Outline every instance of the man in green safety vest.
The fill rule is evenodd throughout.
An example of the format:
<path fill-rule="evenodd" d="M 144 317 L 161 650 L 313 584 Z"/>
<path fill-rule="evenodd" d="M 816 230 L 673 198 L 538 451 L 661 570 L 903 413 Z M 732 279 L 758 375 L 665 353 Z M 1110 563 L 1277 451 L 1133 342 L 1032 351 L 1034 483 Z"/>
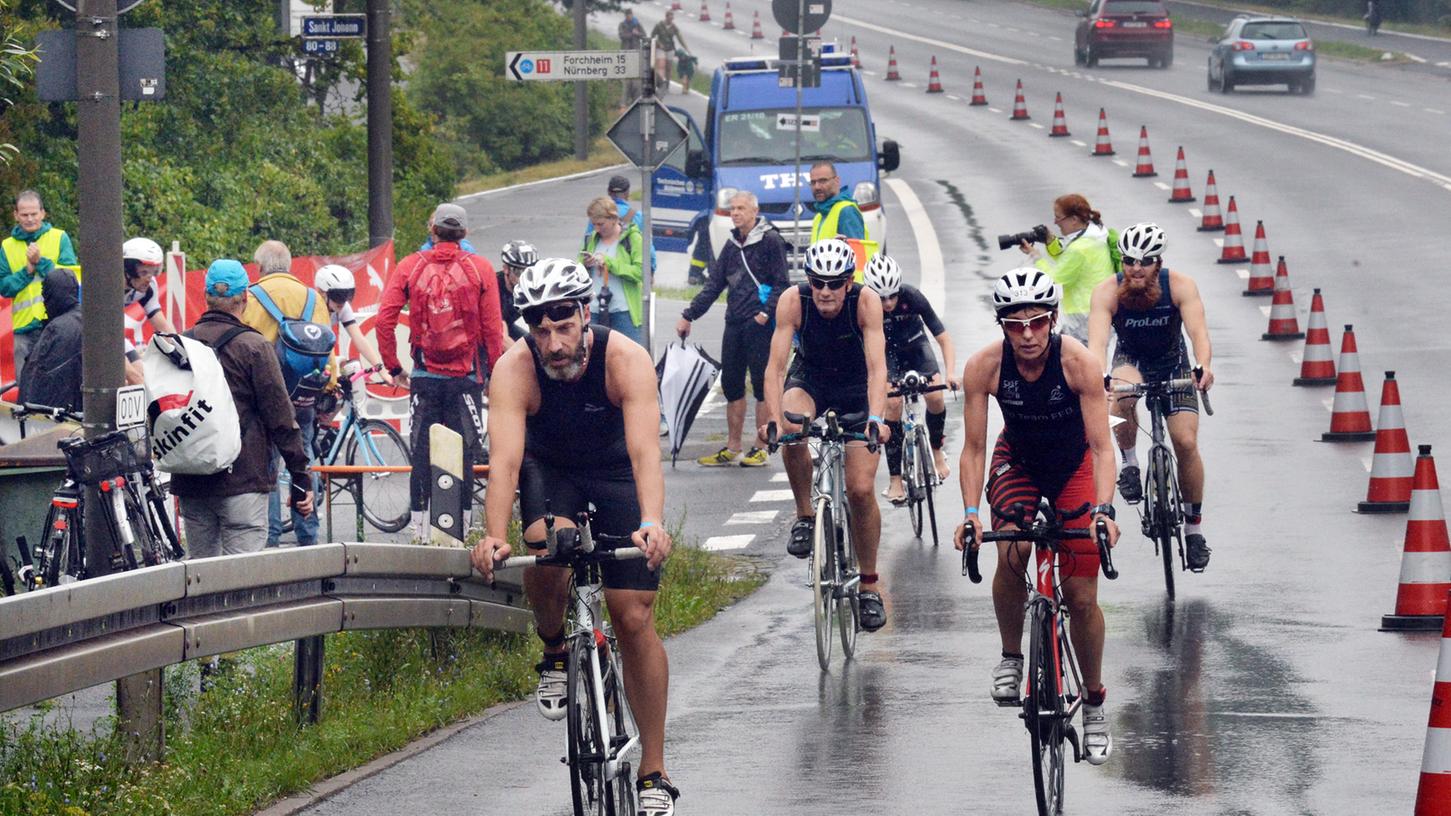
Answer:
<path fill-rule="evenodd" d="M 812 221 L 811 244 L 834 237 L 846 239 L 857 255 L 856 281 L 861 282 L 866 262 L 875 252 L 879 245 L 870 239 L 861 210 L 853 199 L 841 191 L 841 182 L 833 162 L 823 160 L 813 164 L 809 174 L 810 189 L 814 200 L 811 206 L 816 213 Z"/>
<path fill-rule="evenodd" d="M 14 214 L 16 225 L 0 245 L 0 297 L 12 299 L 12 312 L 14 367 L 13 376 L 17 381 L 47 316 L 42 297 L 42 281 L 51 270 L 60 267 L 72 270 L 79 281 L 81 272 L 73 244 L 67 233 L 50 225 L 39 192 L 27 189 L 15 196 Z"/>

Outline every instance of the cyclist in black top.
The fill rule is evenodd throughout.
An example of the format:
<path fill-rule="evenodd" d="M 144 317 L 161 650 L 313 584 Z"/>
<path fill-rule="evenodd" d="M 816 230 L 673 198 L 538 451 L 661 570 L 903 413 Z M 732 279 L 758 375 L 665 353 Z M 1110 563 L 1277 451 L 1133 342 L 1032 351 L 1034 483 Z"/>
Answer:
<path fill-rule="evenodd" d="M 941 350 L 948 383 L 954 391 L 960 387 L 960 380 L 953 374 L 956 370 L 955 350 L 949 335 L 926 297 L 915 287 L 902 283 L 902 273 L 896 261 L 880 252 L 868 262 L 864 277 L 866 284 L 882 298 L 884 317 L 884 331 L 889 381 L 896 383 L 910 370 L 930 379 L 931 384 L 941 384 L 944 379 L 931 348 L 929 337 L 935 338 Z M 901 398 L 889 399 L 885 422 L 891 430 L 891 441 L 885 446 L 890 480 L 885 496 L 895 504 L 904 503 L 905 495 L 901 473 L 901 451 L 903 432 L 900 420 L 903 410 Z M 946 406 L 944 392 L 936 391 L 925 395 L 926 415 L 925 419 L 938 479 L 946 479 L 950 472 L 943 450 L 945 432 Z"/>
<path fill-rule="evenodd" d="M 960 480 L 965 504 L 964 523 L 956 529 L 955 547 L 981 546 L 978 501 L 983 492 L 989 395 L 996 398 L 1004 419 L 1004 429 L 993 450 L 986 487 L 994 529 L 1012 529 L 1017 525 L 1008 519 L 1015 504 L 1032 509 L 1046 496 L 1057 510 L 1072 512 L 1086 503 L 1094 504 L 1092 512 L 1067 521 L 1065 526 L 1084 528 L 1101 519 L 1107 524 L 1111 545 L 1117 541 L 1118 529 L 1114 522 L 1112 445 L 1098 364 L 1079 341 L 1054 333 L 1062 289 L 1037 268 L 1027 267 L 1007 273 L 995 285 L 993 301 L 1005 337 L 973 354 L 963 372 L 965 443 L 960 462 Z M 1084 694 L 1084 749 L 1090 764 L 1105 763 L 1112 750 L 1102 679 L 1104 619 L 1097 601 L 1099 560 L 1094 540 L 1067 540 L 1058 561 L 1064 599 L 1070 614 L 1070 636 L 1081 663 Z M 992 698 L 1004 705 L 1017 703 L 1024 667 L 1021 643 L 1027 593 L 1024 579 L 1034 548 L 1027 542 L 1000 542 L 993 584 L 994 603 L 1002 645 L 1002 660 L 993 673 Z M 972 522 L 978 538 L 966 541 L 966 522 Z"/>
<path fill-rule="evenodd" d="M 671 539 L 663 527 L 664 488 L 658 440 L 659 408 L 653 364 L 648 351 L 609 328 L 589 326 L 590 275 L 582 266 L 569 259 L 545 259 L 524 270 L 515 288 L 515 301 L 530 329 L 527 339 L 508 348 L 493 370 L 489 419 L 491 467 L 486 498 L 486 534 L 472 552 L 472 563 L 491 581 L 495 562 L 510 555 L 506 537 L 517 485 L 525 545 L 535 551 L 545 548 L 545 513 L 554 513 L 556 528 L 568 533 L 575 515 L 593 505 L 592 528 L 602 534 L 632 537 L 647 559 L 606 562 L 602 568 L 606 602 L 625 666 L 625 690 L 640 730 L 642 754 L 639 770 L 640 810 L 653 816 L 670 816 L 677 793 L 665 775 L 663 750 L 668 682 L 667 656 L 655 628 L 654 607 L 660 567 L 671 551 Z M 550 720 L 564 719 L 567 684 L 563 648 L 566 605 L 570 596 L 570 572 L 563 567 L 542 566 L 525 569 L 524 586 L 544 648 L 536 699 L 540 712 Z"/>
<path fill-rule="evenodd" d="M 890 439 L 882 415 L 886 400 L 886 374 L 881 303 L 876 293 L 852 282 L 856 257 L 847 242 L 834 238 L 813 243 L 806 253 L 808 283 L 787 290 L 780 298 L 765 381 L 767 409 L 782 434 L 799 432 L 802 428 L 785 420 L 784 411 L 815 417 L 833 408 L 839 416 L 861 416 L 855 431 L 865 426 L 870 437 L 874 426 L 882 442 Z M 845 454 L 846 491 L 851 511 L 852 535 L 861 572 L 860 619 L 863 629 L 874 632 L 885 624 L 885 612 L 878 586 L 877 557 L 881 520 L 873 491 L 879 456 L 859 443 L 850 443 Z M 787 445 L 781 452 L 794 496 L 797 518 L 792 529 L 787 552 L 802 559 L 810 553 L 813 528 L 811 460 L 806 445 Z M 789 374 L 785 369 L 794 339 L 799 333 L 799 345 Z M 767 427 L 759 429 L 762 441 L 766 440 Z"/>
<path fill-rule="evenodd" d="M 514 303 L 513 291 L 523 271 L 538 261 L 537 252 L 533 244 L 520 240 L 514 240 L 504 245 L 501 251 L 501 269 L 497 272 L 499 297 L 503 324 L 511 340 L 523 339 L 528 333 L 520 324 L 520 314 Z"/>
<path fill-rule="evenodd" d="M 1163 267 L 1162 256 L 1167 241 L 1163 230 L 1154 223 L 1140 223 L 1125 229 L 1119 240 L 1124 272 L 1094 288 L 1090 309 L 1088 346 L 1105 371 L 1109 371 L 1107 350 L 1110 333 L 1118 337 L 1110 375 L 1119 382 L 1138 383 L 1146 380 L 1178 379 L 1194 377 L 1183 335 L 1187 331 L 1200 370 L 1196 387 L 1206 392 L 1215 382 L 1211 368 L 1212 353 L 1203 302 L 1192 277 Z M 1206 569 L 1211 553 L 1202 530 L 1202 506 L 1205 480 L 1204 467 L 1197 443 L 1199 421 L 1197 392 L 1189 390 L 1175 396 L 1166 423 L 1176 458 L 1185 519 L 1186 565 L 1196 572 Z M 1112 405 L 1113 414 L 1126 420 L 1114 429 L 1123 462 L 1118 481 L 1119 491 L 1130 504 L 1142 500 L 1142 481 L 1135 447 L 1137 431 L 1136 397 L 1120 396 Z"/>

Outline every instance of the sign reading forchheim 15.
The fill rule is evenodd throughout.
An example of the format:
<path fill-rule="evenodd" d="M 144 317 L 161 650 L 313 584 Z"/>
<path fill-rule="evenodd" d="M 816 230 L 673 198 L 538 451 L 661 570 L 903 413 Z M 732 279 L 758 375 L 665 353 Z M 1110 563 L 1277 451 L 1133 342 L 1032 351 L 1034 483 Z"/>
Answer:
<path fill-rule="evenodd" d="M 553 80 L 562 81 L 635 79 L 643 77 L 641 53 L 634 51 L 579 51 L 547 52 L 506 52 L 506 77 L 516 81 Z"/>

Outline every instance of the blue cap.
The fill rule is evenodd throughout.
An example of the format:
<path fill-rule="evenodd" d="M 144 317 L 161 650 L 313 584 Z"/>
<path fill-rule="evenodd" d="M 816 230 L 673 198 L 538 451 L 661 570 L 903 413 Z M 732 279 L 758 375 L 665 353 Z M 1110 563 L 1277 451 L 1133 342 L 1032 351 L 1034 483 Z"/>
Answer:
<path fill-rule="evenodd" d="M 231 259 L 218 259 L 213 262 L 208 269 L 205 278 L 205 290 L 207 295 L 222 296 L 235 296 L 242 293 L 251 283 L 243 266 L 239 261 Z M 222 292 L 217 289 L 217 284 L 226 284 L 226 291 Z"/>

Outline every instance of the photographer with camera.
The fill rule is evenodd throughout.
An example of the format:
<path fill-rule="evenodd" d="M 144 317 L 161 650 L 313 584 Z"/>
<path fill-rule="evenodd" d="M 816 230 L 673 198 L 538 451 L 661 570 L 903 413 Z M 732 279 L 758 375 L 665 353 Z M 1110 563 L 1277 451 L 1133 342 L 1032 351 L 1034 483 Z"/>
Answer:
<path fill-rule="evenodd" d="M 579 259 L 588 270 L 593 281 L 595 301 L 591 310 L 592 323 L 613 329 L 644 346 L 642 293 L 644 239 L 636 224 L 622 222 L 617 203 L 606 195 L 592 200 L 586 210 L 594 230 L 586 237 Z"/>
<path fill-rule="evenodd" d="M 1046 226 L 1040 225 L 1022 233 L 998 236 L 1000 249 L 1006 250 L 1015 245 L 1033 260 L 1036 267 L 1046 273 L 1062 287 L 1062 333 L 1087 343 L 1087 323 L 1092 291 L 1100 282 L 1114 276 L 1116 270 L 1110 247 L 1117 239 L 1103 225 L 1100 213 L 1092 208 L 1082 195 L 1074 193 L 1058 197 L 1053 203 L 1054 223 L 1063 237 L 1052 239 Z M 1035 247 L 1034 243 L 1045 244 L 1046 256 Z"/>

